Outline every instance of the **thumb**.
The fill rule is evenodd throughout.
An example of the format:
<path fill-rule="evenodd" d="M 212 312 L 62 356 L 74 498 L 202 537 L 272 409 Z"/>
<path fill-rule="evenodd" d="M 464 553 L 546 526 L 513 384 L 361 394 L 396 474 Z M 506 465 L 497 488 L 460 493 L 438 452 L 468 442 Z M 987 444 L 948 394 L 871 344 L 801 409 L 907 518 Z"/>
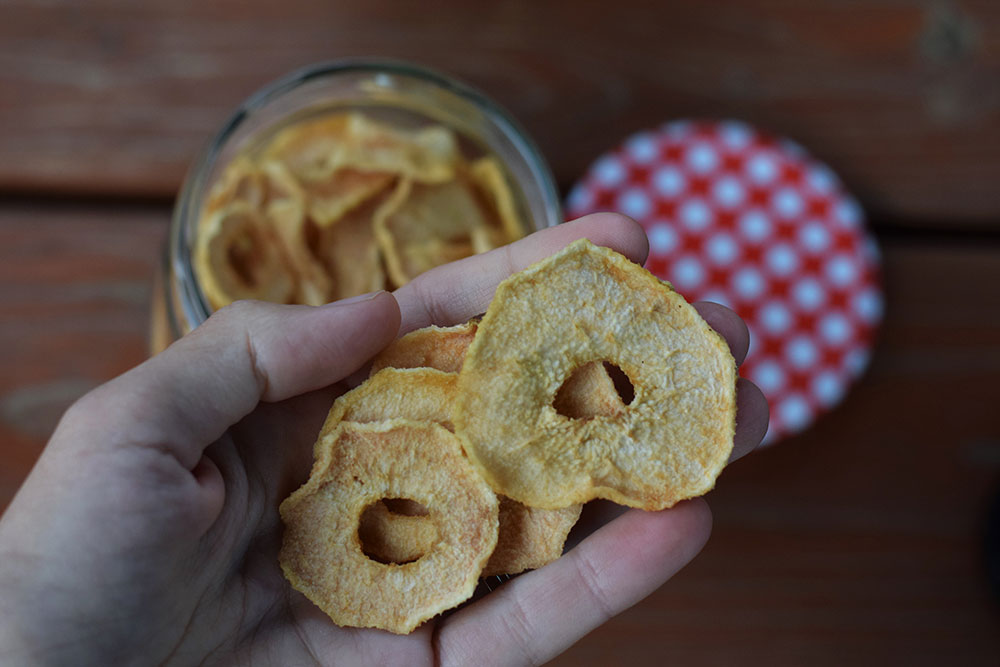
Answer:
<path fill-rule="evenodd" d="M 87 395 L 73 407 L 76 430 L 82 426 L 90 442 L 110 446 L 147 446 L 167 450 L 189 469 L 195 468 L 205 447 L 221 436 L 228 428 L 252 411 L 260 401 L 279 401 L 333 384 L 354 371 L 395 338 L 401 318 L 395 297 L 384 291 L 317 307 L 280 305 L 257 302 L 238 302 L 215 313 L 204 324 L 159 355 Z"/>

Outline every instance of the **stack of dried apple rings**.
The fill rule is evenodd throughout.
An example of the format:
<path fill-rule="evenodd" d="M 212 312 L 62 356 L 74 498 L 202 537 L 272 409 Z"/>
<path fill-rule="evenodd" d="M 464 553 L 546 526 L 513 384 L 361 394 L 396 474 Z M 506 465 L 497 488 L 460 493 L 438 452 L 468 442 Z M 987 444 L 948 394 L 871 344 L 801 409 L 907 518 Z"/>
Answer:
<path fill-rule="evenodd" d="M 309 481 L 281 504 L 286 531 L 280 562 L 288 580 L 340 625 L 379 628 L 402 634 L 471 596 L 479 576 L 536 569 L 557 558 L 584 502 L 598 497 L 646 510 L 658 510 L 709 491 L 730 455 L 735 427 L 736 366 L 727 345 L 671 287 L 617 253 L 582 240 L 501 283 L 482 321 L 446 328 L 431 327 L 405 335 L 375 358 L 369 379 L 335 401 L 314 448 L 315 461 Z"/>

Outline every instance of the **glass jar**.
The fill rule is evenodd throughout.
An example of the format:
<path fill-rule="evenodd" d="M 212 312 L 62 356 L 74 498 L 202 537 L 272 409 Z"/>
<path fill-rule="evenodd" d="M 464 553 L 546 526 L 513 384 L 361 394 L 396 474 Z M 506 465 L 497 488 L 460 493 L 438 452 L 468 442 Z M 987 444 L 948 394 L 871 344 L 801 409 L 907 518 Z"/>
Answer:
<path fill-rule="evenodd" d="M 530 231 L 562 223 L 562 212 L 551 172 L 534 143 L 510 115 L 483 94 L 443 74 L 406 63 L 390 61 L 342 61 L 311 66 L 291 74 L 263 88 L 245 102 L 226 123 L 190 169 L 178 197 L 172 219 L 163 266 L 154 286 L 150 343 L 154 355 L 207 319 L 212 310 L 199 284 L 196 267 L 192 259 L 200 215 L 210 189 L 231 159 L 295 122 L 326 113 L 345 111 L 363 111 L 398 125 L 440 124 L 454 130 L 462 143 L 475 146 L 482 152 L 494 155 L 505 167 L 519 215 Z"/>

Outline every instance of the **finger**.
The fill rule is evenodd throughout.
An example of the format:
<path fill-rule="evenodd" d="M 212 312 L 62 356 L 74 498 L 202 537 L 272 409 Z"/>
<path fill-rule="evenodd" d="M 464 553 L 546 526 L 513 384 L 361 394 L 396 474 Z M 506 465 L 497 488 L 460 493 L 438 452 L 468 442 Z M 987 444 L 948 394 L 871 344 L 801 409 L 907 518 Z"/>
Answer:
<path fill-rule="evenodd" d="M 542 664 L 565 650 L 592 629 L 646 597 L 694 557 L 706 542 L 711 528 L 711 514 L 703 500 L 683 502 L 669 510 L 658 512 L 630 511 L 587 538 L 578 547 L 542 569 L 521 576 L 443 622 L 438 637 L 441 662 L 447 665 L 474 664 L 480 658 L 485 647 L 491 647 L 491 664 Z"/>
<path fill-rule="evenodd" d="M 207 322 L 156 357 L 92 392 L 73 407 L 74 428 L 87 428 L 90 442 L 103 441 L 111 445 L 145 445 L 168 450 L 191 470 L 198 463 L 203 449 L 232 425 L 253 410 L 260 401 L 278 401 L 329 385 L 355 370 L 396 336 L 400 314 L 394 298 L 385 292 L 318 307 L 280 305 L 241 301 L 217 312 Z"/>
<path fill-rule="evenodd" d="M 587 238 L 596 244 L 612 248 L 638 263 L 645 262 L 649 244 L 641 226 L 627 217 L 612 213 L 598 213 L 537 232 L 510 245 L 435 268 L 419 276 L 395 292 L 402 316 L 400 334 L 433 324 L 443 326 L 457 324 L 485 311 L 499 283 L 513 273 L 520 271 L 554 253 L 578 238 Z"/>
<path fill-rule="evenodd" d="M 741 318 L 733 311 L 725 306 L 712 302 L 698 302 L 693 305 L 700 315 L 712 328 L 726 339 L 737 366 L 742 364 L 748 352 L 750 337 L 748 327 Z"/>
<path fill-rule="evenodd" d="M 737 381 L 737 404 L 736 429 L 733 448 L 729 461 L 730 463 L 753 451 L 762 441 L 767 431 L 769 420 L 769 409 L 767 401 L 761 390 L 752 381 L 740 377 Z"/>

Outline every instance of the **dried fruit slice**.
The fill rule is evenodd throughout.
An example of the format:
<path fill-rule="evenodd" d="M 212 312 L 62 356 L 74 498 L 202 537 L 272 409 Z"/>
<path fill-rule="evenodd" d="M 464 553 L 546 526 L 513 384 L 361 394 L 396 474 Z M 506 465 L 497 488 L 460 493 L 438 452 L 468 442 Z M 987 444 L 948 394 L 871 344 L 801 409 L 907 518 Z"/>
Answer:
<path fill-rule="evenodd" d="M 398 420 L 372 424 L 344 423 L 324 440 L 328 465 L 314 472 L 307 483 L 282 503 L 279 509 L 286 528 L 279 561 L 287 579 L 340 626 L 381 628 L 396 633 L 408 633 L 429 618 L 466 600 L 473 592 L 480 574 L 496 544 L 498 521 L 497 498 L 469 464 L 456 437 L 441 426 Z M 426 507 L 438 533 L 431 549 L 416 561 L 402 565 L 380 563 L 364 555 L 358 533 L 361 515 L 367 507 L 385 498 L 409 498 Z"/>
<path fill-rule="evenodd" d="M 330 300 L 331 288 L 329 278 L 321 263 L 310 250 L 307 239 L 305 210 L 306 204 L 305 194 L 291 174 L 280 162 L 270 162 L 263 165 L 262 170 L 266 184 L 266 195 L 262 205 L 264 216 L 281 242 L 291 270 L 297 281 L 297 302 L 309 305 L 321 305 Z"/>
<path fill-rule="evenodd" d="M 414 421 L 438 423 L 451 430 L 451 408 L 454 401 L 457 375 L 430 368 L 385 368 L 354 389 L 338 397 L 334 403 L 321 430 L 314 452 L 317 456 L 322 452 L 321 441 L 343 421 L 366 423 L 402 418 Z"/>
<path fill-rule="evenodd" d="M 497 545 L 481 576 L 491 576 L 503 574 L 517 574 L 526 570 L 539 568 L 560 557 L 568 534 L 579 518 L 582 508 L 579 504 L 556 510 L 531 508 L 504 496 L 499 496 L 499 535 Z"/>
<path fill-rule="evenodd" d="M 450 327 L 439 327 L 433 326 L 413 331 L 397 339 L 376 356 L 372 363 L 371 376 L 386 367 L 401 368 L 412 368 L 427 367 L 450 373 L 456 373 L 460 371 L 469 345 L 475 336 L 478 320 L 473 320 L 466 323 Z"/>
<path fill-rule="evenodd" d="M 492 209 L 496 211 L 506 236 L 506 243 L 522 238 L 525 234 L 525 228 L 517 212 L 514 197 L 500 163 L 493 156 L 487 156 L 474 161 L 470 169 L 472 179 L 479 190 L 491 205 Z"/>
<path fill-rule="evenodd" d="M 264 151 L 263 158 L 283 161 L 297 177 L 305 181 L 324 181 L 340 169 L 348 168 L 364 172 L 378 172 L 402 175 L 423 182 L 442 182 L 453 178 L 461 156 L 455 134 L 443 126 L 433 126 L 412 130 L 407 130 L 383 124 L 357 113 L 338 113 L 300 122 L 281 130 Z"/>
<path fill-rule="evenodd" d="M 242 201 L 252 209 L 259 210 L 264 200 L 266 186 L 260 171 L 249 158 L 242 156 L 236 158 L 225 167 L 219 179 L 210 190 L 204 212 L 203 217 L 221 209 L 235 201 Z"/>
<path fill-rule="evenodd" d="M 403 202 L 387 215 L 375 220 L 375 236 L 385 259 L 387 272 L 391 280 L 398 286 L 404 285 L 415 276 L 441 264 L 471 255 L 474 251 L 473 231 L 489 228 L 489 222 L 468 184 L 462 180 L 454 180 L 432 185 L 402 181 L 397 196 Z M 480 247 L 489 243 L 488 237 L 478 233 Z"/>
<path fill-rule="evenodd" d="M 316 228 L 316 251 L 327 271 L 331 284 L 331 299 L 337 300 L 386 288 L 386 279 L 373 229 L 373 220 L 388 213 L 388 207 L 398 205 L 392 197 L 394 191 L 390 186 L 344 214 L 336 223 L 324 228 Z"/>
<path fill-rule="evenodd" d="M 471 460 L 496 491 L 531 506 L 556 509 L 598 497 L 653 511 L 709 491 L 730 455 L 734 431 L 736 367 L 727 345 L 671 287 L 617 253 L 581 239 L 549 258 L 505 280 L 498 288 L 467 354 L 460 377 L 453 422 Z M 618 415 L 575 419 L 560 414 L 553 405 L 557 391 L 576 368 L 595 361 L 608 361 L 624 371 L 634 388 L 634 399 Z"/>
<path fill-rule="evenodd" d="M 335 171 L 326 179 L 319 181 L 306 181 L 301 183 L 308 200 L 307 211 L 308 215 L 319 228 L 329 227 L 341 221 L 345 214 L 379 192 L 387 188 L 394 179 L 393 175 L 386 173 L 360 171 L 348 168 Z"/>
<path fill-rule="evenodd" d="M 282 303 L 292 302 L 295 286 L 281 247 L 264 218 L 246 203 L 237 200 L 205 218 L 203 227 L 197 239 L 194 258 L 198 279 L 204 293 L 212 308 L 218 309 L 238 299 L 257 299 Z"/>

